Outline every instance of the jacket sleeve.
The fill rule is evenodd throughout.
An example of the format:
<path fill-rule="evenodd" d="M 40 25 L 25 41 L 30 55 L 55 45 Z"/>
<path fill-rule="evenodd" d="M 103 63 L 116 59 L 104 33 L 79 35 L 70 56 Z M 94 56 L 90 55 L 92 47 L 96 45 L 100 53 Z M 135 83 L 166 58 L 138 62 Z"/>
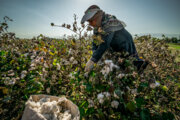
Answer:
<path fill-rule="evenodd" d="M 97 46 L 97 49 L 94 51 L 92 56 L 91 59 L 93 62 L 97 63 L 102 56 L 103 54 L 107 49 L 108 48 L 110 47 L 110 43 L 114 35 L 114 32 L 111 32 L 113 33 L 109 33 L 108 35 L 102 35 L 102 38 L 104 42 Z"/>
<path fill-rule="evenodd" d="M 92 48 L 93 54 L 95 52 L 98 47 L 93 41 L 92 43 Z"/>

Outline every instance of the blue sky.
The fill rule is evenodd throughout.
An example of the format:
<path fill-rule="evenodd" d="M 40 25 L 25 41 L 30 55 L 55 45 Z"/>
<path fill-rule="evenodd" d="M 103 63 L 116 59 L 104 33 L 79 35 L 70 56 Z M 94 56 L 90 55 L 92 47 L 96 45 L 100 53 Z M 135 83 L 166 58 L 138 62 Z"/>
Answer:
<path fill-rule="evenodd" d="M 179 15 L 180 7 L 180 0 L 0 0 L 0 20 L 1 22 L 4 16 L 8 16 L 14 20 L 13 22 L 9 22 L 9 32 L 15 32 L 17 36 L 22 38 L 26 37 L 30 38 L 37 35 L 42 34 L 46 36 L 53 37 L 59 37 L 65 34 L 70 35 L 72 34 L 72 32 L 63 28 L 59 28 L 51 27 L 49 23 L 53 22 L 60 25 L 65 22 L 71 24 L 73 21 L 73 13 L 77 14 L 78 18 L 78 23 L 83 15 L 85 10 L 91 5 L 95 4 L 99 6 L 103 10 L 107 13 L 114 15 L 119 19 L 125 22 L 127 25 L 126 29 L 132 34 L 149 33 L 155 33 L 176 34 L 180 34 L 180 13 Z"/>

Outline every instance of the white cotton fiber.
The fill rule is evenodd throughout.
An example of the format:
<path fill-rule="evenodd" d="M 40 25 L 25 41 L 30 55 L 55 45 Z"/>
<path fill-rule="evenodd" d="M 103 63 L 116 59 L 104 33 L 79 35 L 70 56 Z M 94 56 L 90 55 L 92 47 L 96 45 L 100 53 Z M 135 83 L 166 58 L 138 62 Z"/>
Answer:
<path fill-rule="evenodd" d="M 62 108 L 64 107 L 59 105 L 63 104 L 64 101 L 63 100 L 59 101 L 50 101 L 50 98 L 43 98 L 38 101 L 39 102 L 29 101 L 25 104 L 28 105 L 35 111 L 39 114 L 43 116 L 46 120 L 72 120 L 72 116 L 70 110 L 65 109 L 67 108 Z"/>

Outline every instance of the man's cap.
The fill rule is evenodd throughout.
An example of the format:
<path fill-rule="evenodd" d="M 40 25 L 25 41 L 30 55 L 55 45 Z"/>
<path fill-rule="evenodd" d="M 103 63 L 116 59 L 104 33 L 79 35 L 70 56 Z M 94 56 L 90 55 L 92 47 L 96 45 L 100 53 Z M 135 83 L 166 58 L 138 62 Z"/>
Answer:
<path fill-rule="evenodd" d="M 81 20 L 81 24 L 82 24 L 86 21 L 90 19 L 99 11 L 100 11 L 100 9 L 97 5 L 93 5 L 91 6 L 85 11 L 85 15 L 83 16 Z"/>

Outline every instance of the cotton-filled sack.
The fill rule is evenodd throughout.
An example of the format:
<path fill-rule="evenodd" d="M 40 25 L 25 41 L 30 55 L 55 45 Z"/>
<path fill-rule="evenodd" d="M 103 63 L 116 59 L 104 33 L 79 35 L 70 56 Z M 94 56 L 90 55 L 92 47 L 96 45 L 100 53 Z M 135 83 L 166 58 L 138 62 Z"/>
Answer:
<path fill-rule="evenodd" d="M 73 103 L 69 100 L 64 97 L 60 97 L 45 95 L 31 95 L 27 102 L 26 101 L 26 105 L 22 118 L 22 120 L 79 120 L 80 118 L 80 113 L 78 107 Z"/>

